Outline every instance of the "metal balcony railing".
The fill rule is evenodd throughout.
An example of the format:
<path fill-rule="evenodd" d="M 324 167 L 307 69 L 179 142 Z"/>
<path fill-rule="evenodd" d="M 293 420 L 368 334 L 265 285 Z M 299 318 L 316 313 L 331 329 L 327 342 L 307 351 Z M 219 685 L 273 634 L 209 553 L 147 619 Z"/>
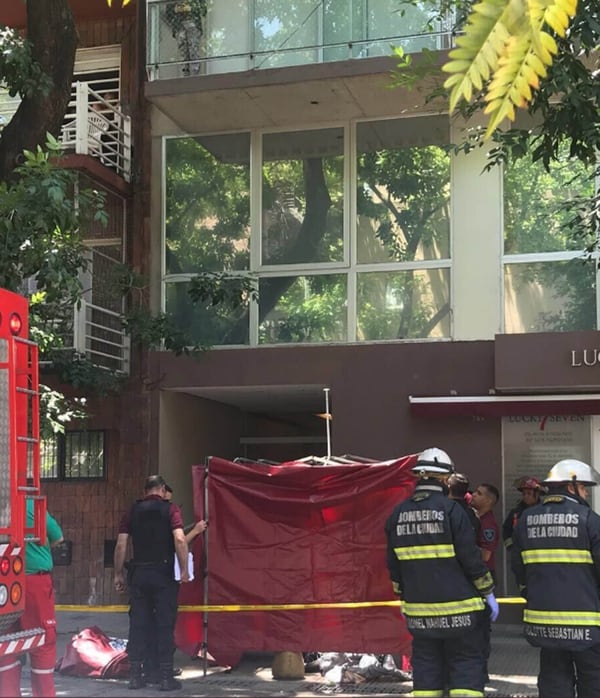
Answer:
<path fill-rule="evenodd" d="M 446 49 L 451 46 L 454 20 L 450 17 L 440 19 L 437 11 L 430 3 L 401 5 L 395 0 L 339 0 L 335 3 L 319 0 L 235 0 L 147 0 L 147 67 L 149 80 L 165 79 L 193 75 L 207 75 L 391 55 L 391 46 L 401 46 L 406 53 Z"/>
<path fill-rule="evenodd" d="M 76 82 L 75 87 L 75 101 L 70 103 L 61 134 L 61 140 L 65 150 L 97 158 L 106 166 L 112 169 L 126 180 L 130 182 L 132 169 L 131 136 L 131 118 L 121 112 L 115 99 L 110 95 L 101 95 L 96 92 L 85 82 Z"/>
<path fill-rule="evenodd" d="M 79 306 L 75 308 L 73 334 L 73 347 L 77 352 L 85 355 L 95 366 L 121 374 L 128 374 L 130 367 L 130 338 L 124 331 L 121 314 L 92 304 L 82 300 Z"/>

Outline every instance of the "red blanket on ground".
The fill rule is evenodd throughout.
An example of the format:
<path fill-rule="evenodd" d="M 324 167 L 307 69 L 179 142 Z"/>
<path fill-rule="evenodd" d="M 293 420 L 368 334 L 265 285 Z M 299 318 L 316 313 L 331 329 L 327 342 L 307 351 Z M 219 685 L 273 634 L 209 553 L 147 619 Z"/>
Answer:
<path fill-rule="evenodd" d="M 208 612 L 207 637 L 208 651 L 220 665 L 235 665 L 245 651 L 332 651 L 410 654 L 410 637 L 397 603 L 394 598 L 386 567 L 384 523 L 396 503 L 411 494 L 415 481 L 410 471 L 416 457 L 409 456 L 392 461 L 374 464 L 311 466 L 296 462 L 277 466 L 236 464 L 213 456 L 208 463 L 208 515 L 203 511 L 205 466 L 193 466 L 194 505 L 196 517 L 210 519 L 205 550 L 201 538 L 195 546 L 196 580 L 181 587 L 179 605 L 199 605 L 203 603 L 202 567 L 205 562 L 208 575 L 208 605 L 252 606 L 243 610 L 224 609 Z M 187 612 L 181 608 L 176 629 L 176 646 L 192 656 L 197 653 L 203 636 L 203 612 Z M 313 607 L 309 605 L 351 604 L 356 607 Z M 310 606 L 302 609 L 279 608 L 291 603 Z"/>

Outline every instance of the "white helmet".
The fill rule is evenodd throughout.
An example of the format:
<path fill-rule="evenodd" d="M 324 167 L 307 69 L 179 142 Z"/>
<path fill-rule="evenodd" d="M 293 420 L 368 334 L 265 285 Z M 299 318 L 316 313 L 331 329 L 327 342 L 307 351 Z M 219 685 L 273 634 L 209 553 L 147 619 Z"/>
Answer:
<path fill-rule="evenodd" d="M 446 452 L 436 447 L 426 449 L 418 455 L 417 463 L 413 466 L 412 471 L 415 475 L 422 476 L 428 473 L 437 474 L 450 474 L 454 472 L 454 466 L 451 459 Z"/>
<path fill-rule="evenodd" d="M 590 466 L 583 462 L 575 459 L 565 459 L 556 463 L 550 470 L 543 484 L 554 484 L 576 482 L 588 486 L 595 486 L 597 483 L 597 476 Z"/>

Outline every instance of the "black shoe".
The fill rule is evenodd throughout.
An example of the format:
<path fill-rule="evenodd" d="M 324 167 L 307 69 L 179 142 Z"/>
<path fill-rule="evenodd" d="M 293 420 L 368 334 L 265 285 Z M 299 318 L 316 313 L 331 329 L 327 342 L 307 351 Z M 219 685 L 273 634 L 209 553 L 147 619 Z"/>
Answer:
<path fill-rule="evenodd" d="M 138 690 L 143 688 L 146 686 L 146 682 L 142 676 L 135 676 L 129 679 L 128 689 L 133 690 Z"/>
<path fill-rule="evenodd" d="M 172 677 L 168 678 L 163 678 L 160 683 L 159 690 L 162 691 L 171 691 L 178 690 L 182 688 L 181 682 L 177 681 Z"/>

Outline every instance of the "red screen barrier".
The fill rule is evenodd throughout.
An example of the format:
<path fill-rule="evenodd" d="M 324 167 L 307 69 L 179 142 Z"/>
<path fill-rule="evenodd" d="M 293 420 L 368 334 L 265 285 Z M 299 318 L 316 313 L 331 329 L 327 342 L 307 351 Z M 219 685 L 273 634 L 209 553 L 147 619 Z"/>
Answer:
<path fill-rule="evenodd" d="M 411 494 L 415 481 L 410 471 L 416 456 L 408 456 L 397 460 L 374 464 L 312 466 L 294 462 L 278 466 L 238 464 L 214 457 L 209 460 L 208 489 L 208 605 L 228 605 L 319 604 L 394 600 L 385 561 L 384 524 L 395 504 Z M 245 651 L 333 651 L 410 654 L 410 636 L 397 606 L 371 606 L 366 608 L 230 611 L 208 613 L 208 650 L 220 665 L 235 665 Z M 194 655 L 202 640 L 202 612 L 179 613 L 175 641 L 181 650 Z M 181 587 L 179 604 L 203 604 L 202 561 L 202 539 L 195 546 L 196 580 Z M 203 518 L 205 466 L 193 466 L 194 507 L 197 518 Z"/>

